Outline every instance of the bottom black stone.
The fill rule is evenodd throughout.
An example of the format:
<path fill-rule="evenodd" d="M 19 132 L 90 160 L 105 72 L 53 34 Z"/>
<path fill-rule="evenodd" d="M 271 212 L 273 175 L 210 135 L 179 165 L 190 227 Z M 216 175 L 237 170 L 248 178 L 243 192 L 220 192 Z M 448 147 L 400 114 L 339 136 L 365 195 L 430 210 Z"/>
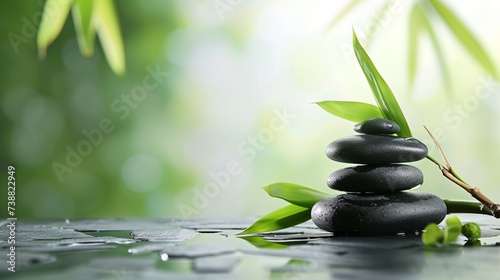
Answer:
<path fill-rule="evenodd" d="M 362 235 L 366 236 L 381 235 L 389 235 L 419 231 L 423 230 L 428 223 L 439 223 L 445 218 L 447 210 L 443 201 L 438 197 L 434 195 L 426 193 L 404 192 L 380 195 L 346 194 L 326 198 L 316 203 L 312 209 L 311 216 L 314 223 L 320 228 L 327 231 L 333 232 L 339 235 Z"/>

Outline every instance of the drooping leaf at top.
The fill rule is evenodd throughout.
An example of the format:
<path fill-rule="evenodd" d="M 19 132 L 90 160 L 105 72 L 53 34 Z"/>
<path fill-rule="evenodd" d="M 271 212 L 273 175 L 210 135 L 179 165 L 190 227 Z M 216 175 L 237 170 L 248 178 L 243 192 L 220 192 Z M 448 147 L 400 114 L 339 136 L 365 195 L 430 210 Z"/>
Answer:
<path fill-rule="evenodd" d="M 42 17 L 37 35 L 37 43 L 39 56 L 43 58 L 46 56 L 46 52 L 48 47 L 57 37 L 61 31 L 66 20 L 68 16 L 73 0 L 47 0 L 44 5 Z"/>
<path fill-rule="evenodd" d="M 381 111 L 385 118 L 393 121 L 400 126 L 400 131 L 396 134 L 400 137 L 411 137 L 412 134 L 405 117 L 392 91 L 380 74 L 376 68 L 368 55 L 359 42 L 353 29 L 353 45 L 355 54 L 369 84 L 373 94 Z"/>
<path fill-rule="evenodd" d="M 417 61 L 418 53 L 418 40 L 421 30 L 422 32 L 422 27 L 421 18 L 419 14 L 418 8 L 415 4 L 411 11 L 410 16 L 408 28 L 409 28 L 408 33 L 408 80 L 409 88 L 412 89 L 414 85 L 418 59 Z"/>
<path fill-rule="evenodd" d="M 124 74 L 125 68 L 125 57 L 123 43 L 115 8 L 112 0 L 99 0 L 94 3 L 94 17 L 95 27 L 103 49 L 106 58 L 112 70 L 118 75 Z"/>
<path fill-rule="evenodd" d="M 433 47 L 434 48 L 440 69 L 444 82 L 448 96 L 451 97 L 452 95 L 452 86 L 450 75 L 447 66 L 446 60 L 437 36 L 433 26 L 427 16 L 422 10 L 419 5 L 416 5 L 416 10 L 422 24 L 422 26 L 429 36 Z"/>
<path fill-rule="evenodd" d="M 93 12 L 94 0 L 76 0 L 72 8 L 73 19 L 77 36 L 77 40 L 79 45 L 80 50 L 83 56 L 88 57 L 92 56 L 94 50 L 95 36 L 95 29 L 93 23 Z"/>
<path fill-rule="evenodd" d="M 481 66 L 488 72 L 496 78 L 498 78 L 498 73 L 493 63 L 491 58 L 487 53 L 484 48 L 478 40 L 473 34 L 462 22 L 455 14 L 455 13 L 439 0 L 430 0 L 429 2 L 443 20 L 447 26 L 452 32 L 459 41 L 468 51 Z"/>

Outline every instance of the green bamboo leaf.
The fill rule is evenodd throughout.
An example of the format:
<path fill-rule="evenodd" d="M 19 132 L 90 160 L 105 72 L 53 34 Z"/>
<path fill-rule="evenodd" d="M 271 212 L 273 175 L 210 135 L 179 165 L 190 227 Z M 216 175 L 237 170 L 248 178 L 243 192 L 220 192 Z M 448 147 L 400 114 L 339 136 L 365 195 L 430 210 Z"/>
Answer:
<path fill-rule="evenodd" d="M 125 59 L 123 43 L 114 5 L 112 0 L 99 0 L 94 3 L 94 19 L 95 27 L 109 65 L 116 74 L 119 75 L 123 74 L 125 70 Z"/>
<path fill-rule="evenodd" d="M 294 205 L 288 205 L 271 212 L 264 216 L 259 219 L 246 229 L 238 234 L 251 234 L 256 233 L 267 232 L 286 228 L 291 227 L 306 221 L 311 218 L 311 209 L 298 206 Z"/>
<path fill-rule="evenodd" d="M 341 118 L 357 123 L 359 123 L 371 118 L 382 118 L 384 117 L 381 111 L 377 106 L 370 104 L 361 102 L 341 101 L 323 101 L 321 102 L 316 102 L 316 104 L 329 113 Z"/>
<path fill-rule="evenodd" d="M 330 29 L 334 27 L 337 24 L 359 4 L 363 1 L 359 0 L 352 0 L 349 4 L 342 9 L 336 17 L 332 19 L 332 20 L 328 25 L 328 29 Z"/>
<path fill-rule="evenodd" d="M 451 79 L 448 71 L 447 64 L 445 59 L 444 54 L 437 38 L 437 36 L 430 21 L 420 7 L 416 5 L 417 14 L 420 18 L 422 26 L 429 36 L 437 57 L 440 69 L 445 85 L 447 94 L 451 97 L 452 92 Z"/>
<path fill-rule="evenodd" d="M 422 30 L 421 18 L 419 14 L 418 6 L 414 5 L 411 11 L 409 23 L 408 40 L 408 84 L 410 89 L 412 89 L 414 85 L 417 65 L 418 47 L 418 39 L 419 35 Z"/>
<path fill-rule="evenodd" d="M 47 0 L 45 3 L 42 17 L 39 29 L 37 35 L 37 44 L 38 48 L 39 56 L 43 58 L 46 56 L 46 51 L 48 47 L 57 37 L 60 33 L 68 15 L 70 9 L 73 2 L 72 0 Z"/>
<path fill-rule="evenodd" d="M 297 184 L 283 182 L 279 182 L 263 187 L 263 188 L 270 196 L 283 199 L 287 201 L 292 204 L 303 207 L 308 208 L 312 208 L 315 203 L 329 196 L 328 194 Z"/>
<path fill-rule="evenodd" d="M 96 35 L 92 20 L 93 18 L 93 12 L 94 0 L 76 0 L 72 8 L 73 19 L 77 36 L 77 40 L 79 45 L 80 50 L 83 56 L 89 57 L 93 54 L 95 39 L 95 35 Z"/>
<path fill-rule="evenodd" d="M 484 69 L 498 79 L 498 74 L 496 69 L 491 59 L 483 47 L 478 40 L 474 35 L 462 22 L 455 14 L 452 10 L 451 10 L 444 4 L 440 1 L 436 0 L 431 0 L 429 1 L 434 8 L 441 17 L 445 23 L 455 36 L 476 60 Z"/>
<path fill-rule="evenodd" d="M 396 134 L 400 137 L 411 137 L 412 134 L 405 117 L 392 91 L 380 74 L 376 68 L 368 55 L 359 42 L 353 29 L 353 45 L 355 54 L 360 65 L 371 88 L 373 94 L 384 117 L 395 122 L 400 126 L 400 131 Z"/>

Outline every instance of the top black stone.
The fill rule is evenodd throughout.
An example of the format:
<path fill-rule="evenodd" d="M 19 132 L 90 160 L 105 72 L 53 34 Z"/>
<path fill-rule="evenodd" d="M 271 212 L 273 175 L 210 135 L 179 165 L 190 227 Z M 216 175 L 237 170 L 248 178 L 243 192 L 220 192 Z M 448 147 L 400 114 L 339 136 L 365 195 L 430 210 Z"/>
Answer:
<path fill-rule="evenodd" d="M 378 118 L 372 118 L 365 121 L 354 126 L 354 130 L 359 133 L 371 134 L 375 135 L 392 134 L 400 132 L 400 127 L 394 122 L 386 119 Z"/>

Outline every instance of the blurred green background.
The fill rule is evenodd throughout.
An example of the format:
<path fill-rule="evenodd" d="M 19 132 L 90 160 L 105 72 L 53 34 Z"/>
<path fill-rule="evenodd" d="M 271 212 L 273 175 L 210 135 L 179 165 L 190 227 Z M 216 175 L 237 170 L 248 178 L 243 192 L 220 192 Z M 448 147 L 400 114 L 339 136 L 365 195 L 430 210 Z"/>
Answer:
<path fill-rule="evenodd" d="M 499 124 L 500 84 L 477 63 L 435 15 L 429 15 L 445 56 L 452 86 L 451 95 L 441 75 L 438 60 L 428 36 L 419 41 L 418 64 L 414 88 L 408 87 L 408 21 L 414 1 L 394 1 L 378 15 L 376 11 L 388 1 L 364 1 L 333 26 L 331 22 L 351 1 L 248 1 L 204 0 L 150 1 L 115 1 L 125 49 L 126 71 L 122 76 L 115 75 L 107 63 L 98 39 L 93 57 L 85 58 L 79 52 L 72 17 L 68 18 L 60 35 L 49 48 L 45 60 L 38 59 L 36 37 L 43 1 L 11 1 L 0 3 L 1 39 L 0 94 L 1 159 L 6 179 L 8 164 L 16 166 L 16 211 L 19 218 L 152 216 L 163 217 L 235 217 L 261 215 L 286 203 L 268 197 L 260 187 L 278 181 L 294 182 L 328 192 L 325 181 L 330 173 L 347 165 L 328 160 L 324 154 L 325 145 L 337 138 L 353 134 L 352 123 L 331 116 L 312 103 L 324 100 L 350 100 L 374 103 L 367 83 L 351 50 L 352 26 L 357 30 L 362 44 L 369 42 L 368 52 L 395 93 L 416 137 L 425 142 L 435 158 L 440 156 L 421 125 L 426 125 L 435 133 L 453 166 L 464 179 L 498 202 L 500 193 L 496 180 L 500 133 Z M 499 1 L 445 1 L 480 41 L 497 67 L 500 61 L 500 19 L 496 13 L 500 8 Z M 431 162 L 423 161 L 414 164 L 424 171 L 425 183 L 419 190 L 452 199 L 470 199 L 469 195 L 445 179 Z M 6 202 L 7 186 L 5 179 L 0 201 Z M 16 44 L 12 43 L 12 33 L 24 38 Z M 143 91 L 145 81 L 156 84 Z M 1 216 L 6 217 L 6 206 L 2 206 Z"/>

